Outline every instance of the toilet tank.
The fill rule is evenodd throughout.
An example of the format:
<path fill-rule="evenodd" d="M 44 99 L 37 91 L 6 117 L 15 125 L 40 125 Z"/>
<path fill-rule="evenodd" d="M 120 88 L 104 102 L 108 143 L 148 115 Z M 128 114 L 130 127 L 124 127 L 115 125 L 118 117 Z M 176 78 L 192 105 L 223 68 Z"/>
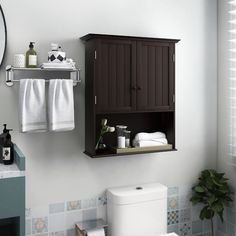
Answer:
<path fill-rule="evenodd" d="M 108 236 L 156 236 L 167 233 L 167 187 L 158 183 L 152 183 L 150 184 L 146 184 L 123 187 L 111 188 L 107 190 L 107 207 L 108 229 Z"/>

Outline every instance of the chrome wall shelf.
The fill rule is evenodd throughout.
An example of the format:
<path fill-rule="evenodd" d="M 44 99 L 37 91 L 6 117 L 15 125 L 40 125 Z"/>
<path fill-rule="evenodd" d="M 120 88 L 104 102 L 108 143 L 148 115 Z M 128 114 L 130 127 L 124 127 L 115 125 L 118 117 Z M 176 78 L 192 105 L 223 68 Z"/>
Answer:
<path fill-rule="evenodd" d="M 19 82 L 21 79 L 26 78 L 45 79 L 47 83 L 50 79 L 72 79 L 75 85 L 81 82 L 80 75 L 80 70 L 78 69 L 74 69 L 54 68 L 50 68 L 45 69 L 39 68 L 16 68 L 10 65 L 9 64 L 6 68 L 6 85 L 10 87 L 14 85 L 14 82 Z"/>

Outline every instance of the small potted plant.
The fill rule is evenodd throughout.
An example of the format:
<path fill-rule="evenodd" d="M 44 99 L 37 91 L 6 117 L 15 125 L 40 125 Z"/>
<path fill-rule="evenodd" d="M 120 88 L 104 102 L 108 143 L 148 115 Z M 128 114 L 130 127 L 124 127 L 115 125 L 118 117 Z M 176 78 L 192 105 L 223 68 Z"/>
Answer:
<path fill-rule="evenodd" d="M 102 119 L 101 122 L 101 129 L 100 134 L 99 136 L 95 147 L 96 151 L 101 151 L 106 149 L 106 145 L 103 141 L 103 135 L 106 133 L 110 133 L 115 131 L 115 128 L 113 127 L 108 126 L 107 123 L 107 119 Z"/>
<path fill-rule="evenodd" d="M 227 184 L 228 179 L 224 177 L 225 173 L 220 173 L 212 169 L 208 169 L 201 172 L 201 174 L 199 178 L 199 182 L 192 188 L 193 194 L 190 200 L 193 205 L 202 204 L 203 207 L 201 211 L 199 216 L 201 220 L 207 219 L 211 221 L 211 232 L 212 236 L 214 236 L 214 230 L 213 219 L 215 215 L 219 216 L 222 222 L 224 221 L 223 214 L 225 206 L 229 206 L 229 203 L 233 201 L 231 197 L 232 193 L 230 190 L 228 183 Z"/>

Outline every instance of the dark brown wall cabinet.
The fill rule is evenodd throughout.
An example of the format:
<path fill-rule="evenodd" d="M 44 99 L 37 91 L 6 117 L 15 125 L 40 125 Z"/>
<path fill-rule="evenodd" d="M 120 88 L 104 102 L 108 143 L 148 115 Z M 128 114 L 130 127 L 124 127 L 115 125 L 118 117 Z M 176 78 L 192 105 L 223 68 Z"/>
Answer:
<path fill-rule="evenodd" d="M 131 139 L 137 132 L 149 132 L 162 131 L 166 133 L 168 141 L 173 145 L 173 151 L 175 148 L 175 44 L 180 40 L 168 39 L 161 39 L 151 38 L 92 34 L 88 34 L 80 39 L 85 40 L 86 48 L 86 127 L 85 153 L 93 157 L 108 156 L 113 155 L 109 153 L 101 155 L 96 154 L 95 147 L 96 140 L 99 134 L 100 124 L 102 118 L 108 118 L 109 125 L 126 124 L 132 133 Z M 116 141 L 115 134 L 111 133 L 104 137 L 107 144 L 115 147 Z"/>

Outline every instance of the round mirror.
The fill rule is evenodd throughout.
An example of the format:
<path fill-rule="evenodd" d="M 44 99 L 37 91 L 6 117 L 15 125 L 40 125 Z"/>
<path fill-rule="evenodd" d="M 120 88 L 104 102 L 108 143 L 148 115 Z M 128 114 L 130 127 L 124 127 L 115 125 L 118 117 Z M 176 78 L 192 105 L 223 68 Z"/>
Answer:
<path fill-rule="evenodd" d="M 5 19 L 3 11 L 1 5 L 0 6 L 0 66 L 1 66 L 4 56 L 6 48 L 7 38 L 7 32 Z"/>

